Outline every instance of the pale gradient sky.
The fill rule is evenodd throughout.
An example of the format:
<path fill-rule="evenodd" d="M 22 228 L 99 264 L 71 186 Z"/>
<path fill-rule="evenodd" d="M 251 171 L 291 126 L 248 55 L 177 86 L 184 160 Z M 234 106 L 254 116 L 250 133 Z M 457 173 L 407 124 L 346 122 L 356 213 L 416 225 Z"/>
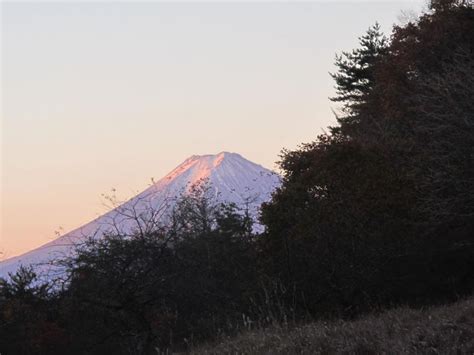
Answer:
<path fill-rule="evenodd" d="M 151 177 L 159 179 L 190 155 L 233 151 L 272 169 L 282 147 L 294 148 L 300 143 L 310 141 L 334 120 L 328 98 L 333 92 L 333 83 L 327 72 L 333 71 L 334 53 L 356 47 L 358 37 L 377 20 L 387 34 L 403 10 L 420 11 L 426 1 L 390 2 L 331 2 L 309 3 L 158 3 L 2 3 L 2 112 L 2 158 L 0 246 L 4 258 L 14 256 L 52 240 L 59 225 L 68 231 L 103 213 L 101 194 L 116 188 L 120 197 L 129 197 L 149 184 Z"/>

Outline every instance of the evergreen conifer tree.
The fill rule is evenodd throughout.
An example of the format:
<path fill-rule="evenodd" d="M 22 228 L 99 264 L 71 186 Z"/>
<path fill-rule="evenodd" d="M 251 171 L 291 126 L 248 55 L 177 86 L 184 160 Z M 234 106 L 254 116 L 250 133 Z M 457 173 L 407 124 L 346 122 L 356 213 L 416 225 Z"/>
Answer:
<path fill-rule="evenodd" d="M 338 69 L 337 73 L 330 73 L 331 77 L 335 80 L 336 96 L 330 98 L 331 101 L 343 103 L 342 111 L 344 116 L 338 117 L 338 121 L 341 125 L 357 121 L 361 108 L 366 102 L 368 96 L 373 89 L 375 81 L 374 76 L 374 65 L 387 50 L 388 43 L 387 39 L 383 34 L 378 23 L 368 29 L 365 35 L 359 37 L 360 46 L 350 52 L 342 52 L 342 54 L 336 56 L 335 64 Z"/>

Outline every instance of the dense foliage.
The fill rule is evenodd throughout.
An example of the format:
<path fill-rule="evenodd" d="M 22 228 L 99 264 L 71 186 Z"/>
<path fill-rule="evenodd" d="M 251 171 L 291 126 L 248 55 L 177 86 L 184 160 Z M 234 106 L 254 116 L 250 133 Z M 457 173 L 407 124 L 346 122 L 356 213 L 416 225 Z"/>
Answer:
<path fill-rule="evenodd" d="M 327 134 L 295 151 L 284 151 L 280 164 L 284 174 L 284 183 L 263 211 L 263 221 L 268 228 L 262 242 L 266 270 L 294 287 L 309 300 L 312 311 L 334 308 L 346 313 L 377 303 L 434 301 L 472 291 L 474 279 L 474 209 L 472 192 L 474 188 L 474 34 L 474 10 L 467 2 L 440 1 L 432 3 L 433 11 L 422 16 L 416 23 L 394 28 L 390 42 L 386 42 L 375 26 L 360 41 L 361 48 L 337 58 L 338 73 L 334 75 L 338 96 L 332 99 L 344 103 L 338 125 Z"/>
<path fill-rule="evenodd" d="M 231 205 L 219 205 L 206 196 L 204 186 L 195 189 L 192 194 L 180 200 L 170 222 L 152 232 L 137 232 L 130 236 L 109 235 L 102 239 L 90 239 L 78 247 L 76 256 L 61 261 L 68 271 L 67 287 L 59 290 L 55 284 L 38 286 L 36 276 L 31 270 L 23 269 L 8 282 L 3 283 L 0 292 L 1 311 L 0 316 L 0 347 L 6 354 L 67 353 L 151 353 L 171 347 L 181 347 L 220 332 L 232 332 L 237 324 L 242 322 L 242 315 L 252 308 L 256 278 L 256 257 L 250 216 Z"/>
<path fill-rule="evenodd" d="M 441 302 L 472 292 L 474 285 L 474 16 L 474 9 L 468 1 L 432 0 L 430 11 L 416 21 L 394 29 L 390 39 L 385 38 L 376 24 L 360 40 L 360 48 L 336 57 L 336 96 L 330 100 L 341 106 L 337 126 L 294 151 L 283 151 L 280 166 L 283 172 L 283 183 L 262 210 L 263 235 L 254 235 L 250 216 L 235 206 L 217 204 L 207 196 L 205 187 L 198 188 L 178 203 L 170 220 L 165 224 L 127 236 L 113 234 L 101 239 L 90 239 L 78 248 L 75 257 L 60 261 L 68 271 L 68 280 L 60 286 L 54 283 L 42 284 L 32 270 L 23 268 L 9 280 L 0 280 L 0 353 L 5 354 L 93 354 L 114 353 L 147 354 L 172 349 L 185 349 L 196 342 L 275 320 L 284 321 L 289 318 L 340 316 L 351 317 L 369 309 L 403 303 L 422 304 Z"/>

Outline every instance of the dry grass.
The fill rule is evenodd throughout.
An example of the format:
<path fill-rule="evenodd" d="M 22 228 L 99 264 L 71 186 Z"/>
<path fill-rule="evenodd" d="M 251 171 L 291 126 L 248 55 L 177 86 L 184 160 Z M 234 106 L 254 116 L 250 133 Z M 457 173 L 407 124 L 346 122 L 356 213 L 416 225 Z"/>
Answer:
<path fill-rule="evenodd" d="M 388 353 L 393 354 L 474 354 L 474 298 L 449 305 L 423 310 L 417 310 L 406 308 L 399 308 L 376 315 L 372 315 L 353 321 L 316 322 L 306 325 L 291 328 L 287 327 L 273 327 L 246 332 L 236 337 L 224 339 L 218 343 L 191 350 L 191 354 L 328 354 L 337 353 L 360 354 Z"/>

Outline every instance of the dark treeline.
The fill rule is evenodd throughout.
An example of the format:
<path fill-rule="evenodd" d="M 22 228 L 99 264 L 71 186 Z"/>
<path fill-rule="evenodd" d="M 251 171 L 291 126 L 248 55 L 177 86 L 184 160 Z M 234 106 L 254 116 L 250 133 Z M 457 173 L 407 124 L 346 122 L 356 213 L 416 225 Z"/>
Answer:
<path fill-rule="evenodd" d="M 208 187 L 204 184 L 194 188 L 189 195 L 179 200 L 169 223 L 162 227 L 129 235 L 112 234 L 100 239 L 91 238 L 77 246 L 76 255 L 58 261 L 67 271 L 67 277 L 42 284 L 31 269 L 23 268 L 9 281 L 0 285 L 1 318 L 0 329 L 0 349 L 7 354 L 26 354 L 49 353 L 65 354 L 82 353 L 108 354 L 135 353 L 141 354 L 156 353 L 156 349 L 182 348 L 221 333 L 232 333 L 244 321 L 250 321 L 250 310 L 256 316 L 258 308 L 256 252 L 251 218 L 233 205 L 217 204 L 207 195 Z"/>
<path fill-rule="evenodd" d="M 421 16 L 417 22 L 394 28 L 389 41 L 380 32 L 376 24 L 360 40 L 360 47 L 336 58 L 338 72 L 332 75 L 336 83 L 337 96 L 331 99 L 343 105 L 337 125 L 311 143 L 305 144 L 295 151 L 284 151 L 280 165 L 284 172 L 284 184 L 263 211 L 263 222 L 268 227 L 263 239 L 264 270 L 278 276 L 311 301 L 306 303 L 315 313 L 323 306 L 346 314 L 376 304 L 410 301 L 424 303 L 463 294 L 472 290 L 474 280 L 474 9 L 466 1 L 444 1 L 432 2 L 432 12 Z"/>
<path fill-rule="evenodd" d="M 284 183 L 263 207 L 261 220 L 266 230 L 257 236 L 253 231 L 251 218 L 236 206 L 217 204 L 207 197 L 205 187 L 198 188 L 178 203 L 170 221 L 164 226 L 130 236 L 110 235 L 100 240 L 90 239 L 78 248 L 76 256 L 60 261 L 68 272 L 68 280 L 62 288 L 53 282 L 41 284 L 32 270 L 25 268 L 0 283 L 0 353 L 5 354 L 150 354 L 169 349 L 184 350 L 202 341 L 272 322 L 283 322 L 325 317 L 352 317 L 371 310 L 403 304 L 422 305 L 447 302 L 473 293 L 474 280 L 474 10 L 470 1 L 432 0 L 430 11 L 414 22 L 395 28 L 387 39 L 375 24 L 360 40 L 360 47 L 336 57 L 337 73 L 331 74 L 338 90 L 331 100 L 341 107 L 337 117 L 337 125 L 295 151 L 283 151 L 280 163 Z"/>

